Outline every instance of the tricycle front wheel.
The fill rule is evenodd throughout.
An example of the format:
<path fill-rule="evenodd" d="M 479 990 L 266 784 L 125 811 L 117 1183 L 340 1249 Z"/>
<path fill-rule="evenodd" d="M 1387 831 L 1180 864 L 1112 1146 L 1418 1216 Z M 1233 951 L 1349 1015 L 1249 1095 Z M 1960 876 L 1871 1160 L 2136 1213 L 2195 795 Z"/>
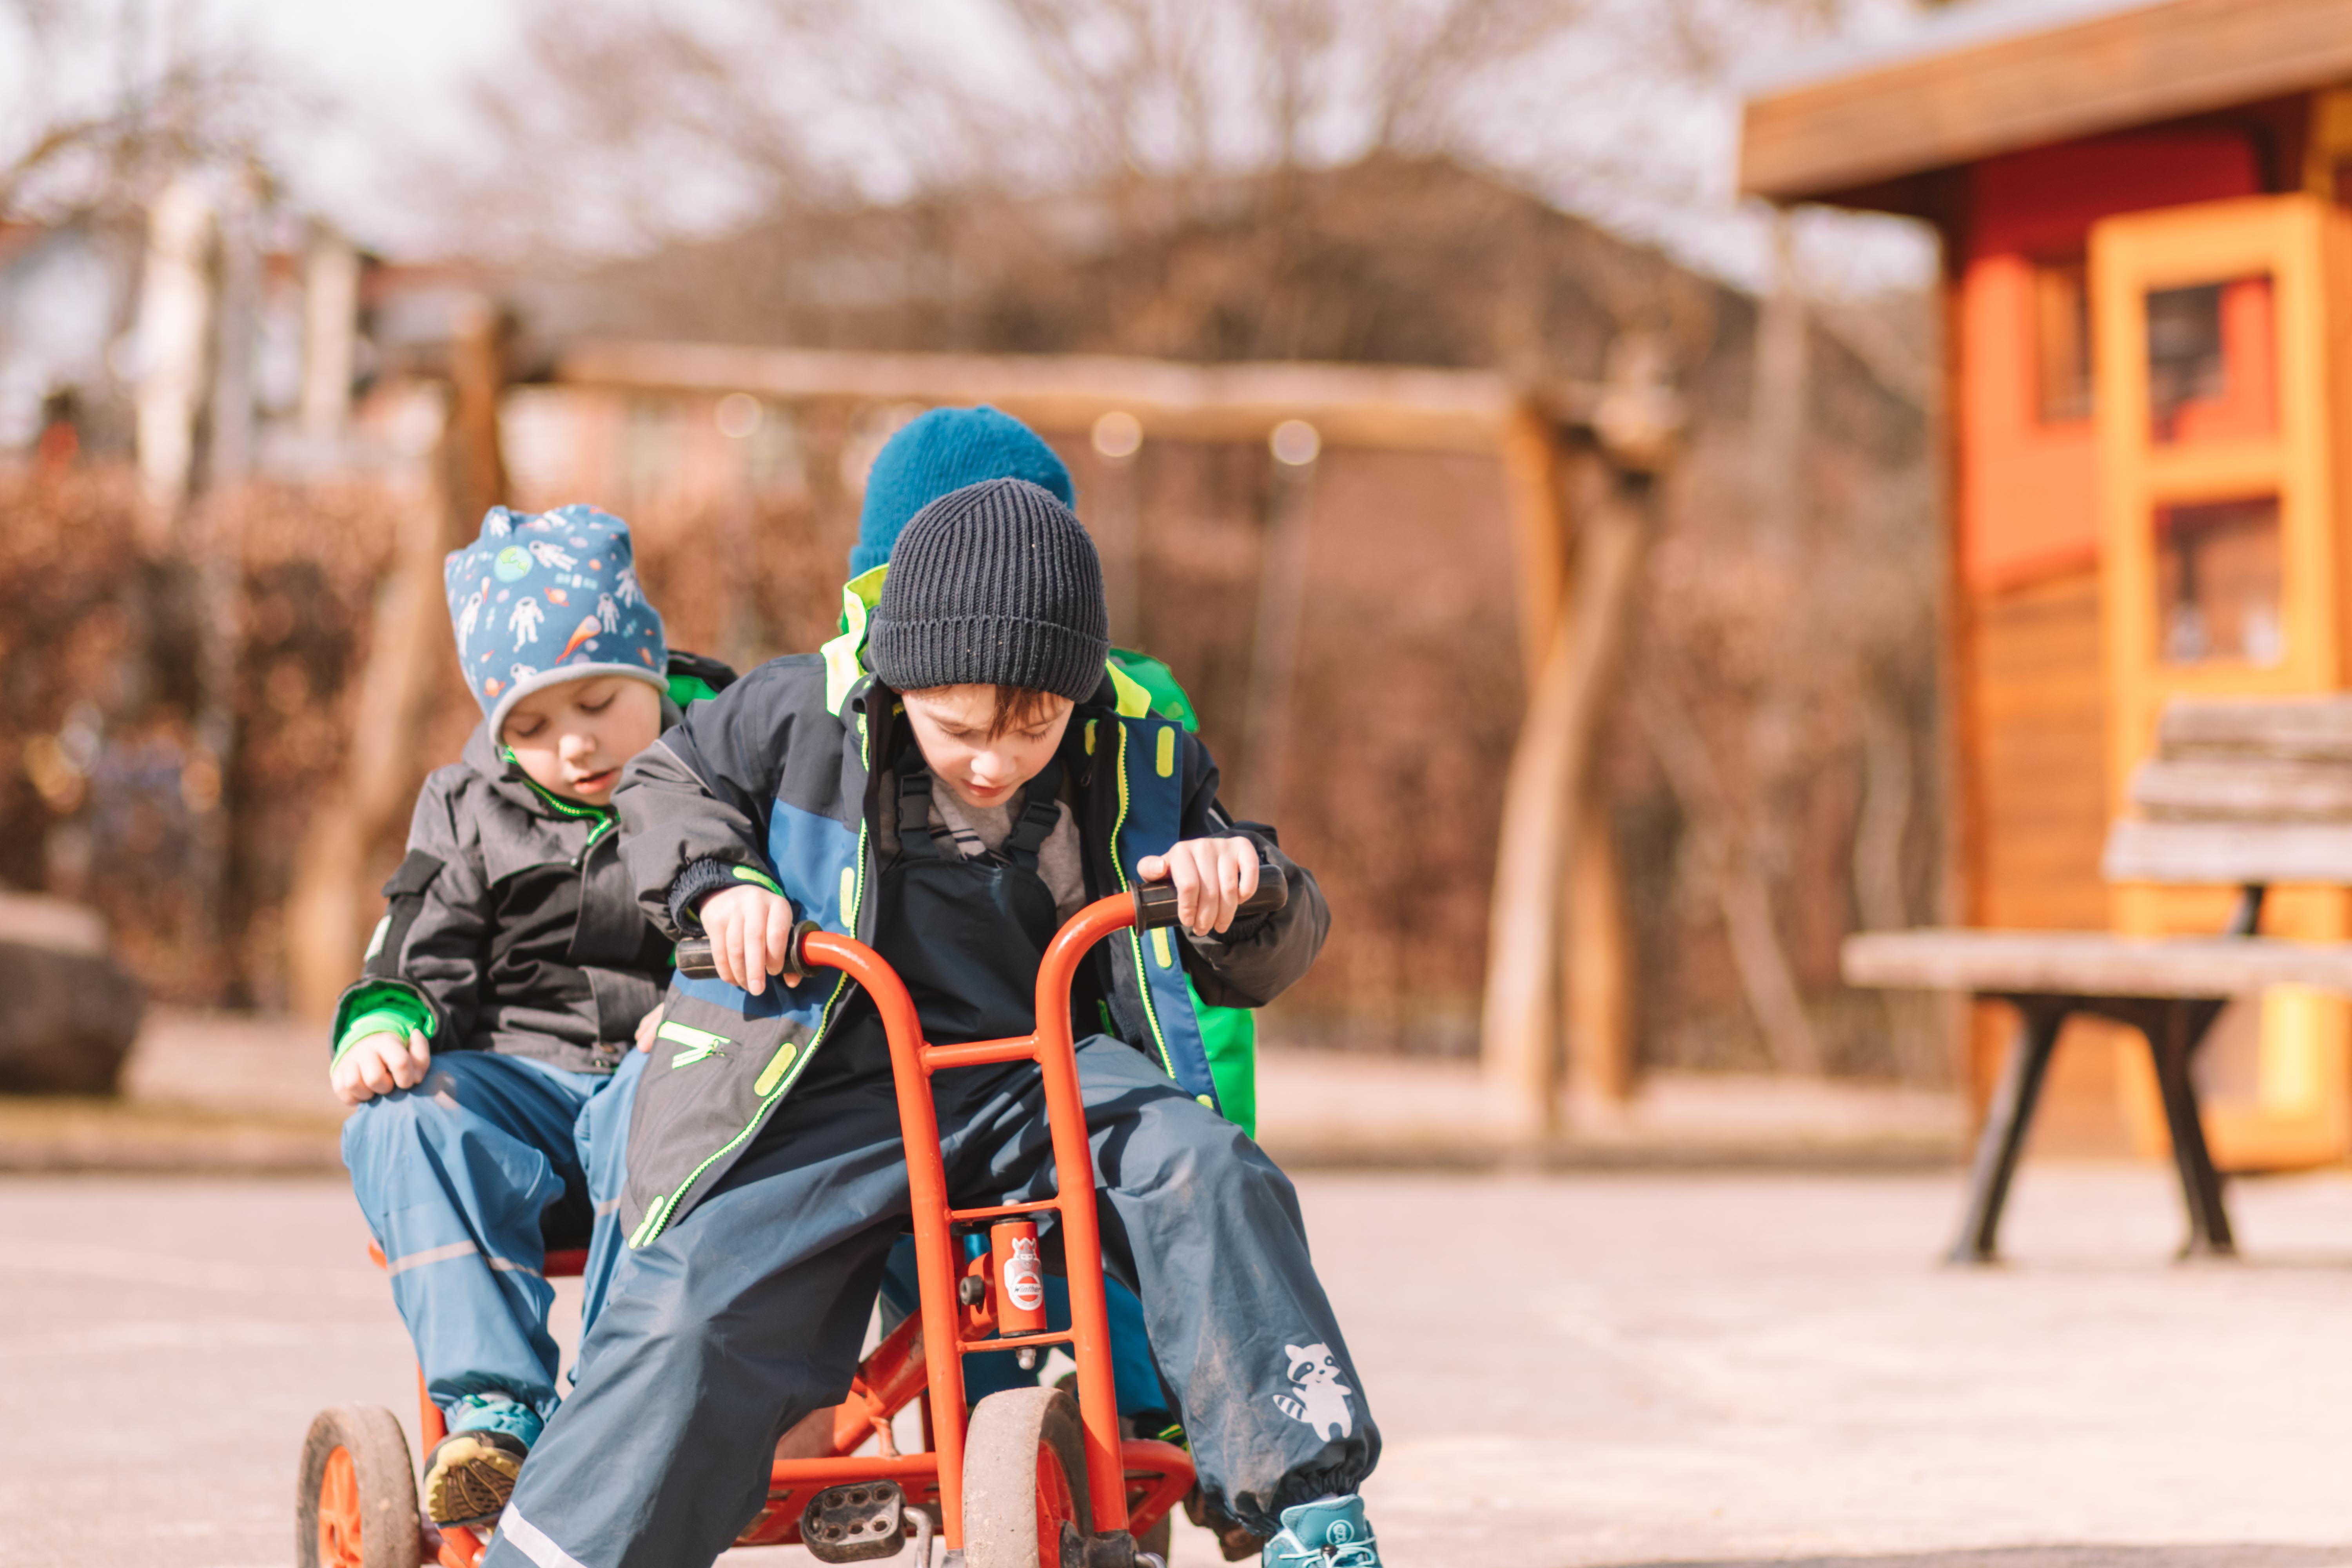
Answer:
<path fill-rule="evenodd" d="M 297 1562 L 302 1568 L 417 1568 L 421 1556 L 422 1531 L 411 1452 L 396 1417 L 380 1407 L 341 1406 L 322 1411 L 312 1422 L 303 1446 L 297 1495 Z"/>
<path fill-rule="evenodd" d="M 1065 1526 L 1084 1537 L 1093 1531 L 1082 1425 L 1076 1403 L 1056 1388 L 1009 1389 L 986 1397 L 976 1406 L 967 1433 L 963 1470 L 964 1552 L 968 1568 L 1059 1568 Z"/>

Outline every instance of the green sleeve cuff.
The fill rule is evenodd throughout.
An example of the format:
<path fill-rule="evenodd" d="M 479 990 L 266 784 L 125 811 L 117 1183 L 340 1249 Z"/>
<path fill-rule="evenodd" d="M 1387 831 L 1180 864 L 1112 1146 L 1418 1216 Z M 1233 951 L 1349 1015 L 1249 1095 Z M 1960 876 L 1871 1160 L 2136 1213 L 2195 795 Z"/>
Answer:
<path fill-rule="evenodd" d="M 381 984 L 358 988 L 345 997 L 340 1009 L 332 1059 L 337 1060 L 359 1039 L 373 1033 L 392 1032 L 404 1039 L 412 1029 L 431 1037 L 436 1029 L 433 1011 L 407 985 L 396 984 Z"/>

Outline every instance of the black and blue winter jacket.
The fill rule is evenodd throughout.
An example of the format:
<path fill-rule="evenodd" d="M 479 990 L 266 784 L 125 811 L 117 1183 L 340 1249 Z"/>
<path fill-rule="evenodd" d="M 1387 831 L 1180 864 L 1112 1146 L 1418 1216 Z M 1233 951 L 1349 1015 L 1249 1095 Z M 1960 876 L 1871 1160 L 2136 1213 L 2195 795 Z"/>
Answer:
<path fill-rule="evenodd" d="M 614 812 L 557 795 L 532 782 L 484 724 L 476 726 L 458 762 L 430 773 L 415 805 L 405 858 L 382 890 L 388 903 L 363 959 L 362 973 L 340 997 L 330 1039 L 336 1057 L 370 1032 L 423 1032 L 434 1052 L 477 1049 L 529 1057 L 573 1072 L 610 1072 L 631 1047 L 637 1021 L 658 1003 L 669 976 L 672 944 L 643 917 L 618 855 Z M 663 717 L 670 724 L 733 679 L 732 669 L 716 660 L 673 650 Z"/>
<path fill-rule="evenodd" d="M 899 703 L 862 665 L 866 603 L 855 592 L 845 595 L 846 630 L 821 654 L 782 658 L 753 670 L 631 763 L 615 795 L 625 861 L 646 914 L 676 937 L 695 933 L 691 904 L 713 889 L 744 879 L 781 889 L 801 919 L 870 942 L 875 927 L 879 786 L 904 719 Z M 1286 873 L 1292 892 L 1285 908 L 1207 940 L 1172 930 L 1125 933 L 1098 948 L 1108 1030 L 1153 1058 L 1186 1091 L 1217 1107 L 1217 1079 L 1195 1006 L 1261 1006 L 1303 975 L 1328 932 L 1328 912 L 1314 879 L 1282 854 L 1270 829 L 1233 822 L 1217 802 L 1218 772 L 1205 747 L 1177 721 L 1155 715 L 1146 690 L 1111 665 L 1096 694 L 1075 710 L 1064 750 L 1089 898 L 1131 888 L 1139 860 L 1185 838 L 1242 834 Z M 839 1026 L 854 987 L 845 977 L 823 970 L 797 985 L 771 984 L 757 997 L 718 980 L 675 979 L 666 1004 L 661 1040 L 637 1092 L 621 1217 L 633 1246 L 646 1246 L 716 1184 Z"/>

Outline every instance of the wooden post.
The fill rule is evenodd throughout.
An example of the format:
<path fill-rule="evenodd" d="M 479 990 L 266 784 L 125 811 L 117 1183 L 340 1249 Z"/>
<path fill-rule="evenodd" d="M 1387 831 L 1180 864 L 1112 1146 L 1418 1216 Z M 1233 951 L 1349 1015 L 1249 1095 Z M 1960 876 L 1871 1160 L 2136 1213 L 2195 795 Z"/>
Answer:
<path fill-rule="evenodd" d="M 236 742 L 236 692 L 240 626 L 242 537 L 234 525 L 235 490 L 251 476 L 255 429 L 254 367 L 261 308 L 260 193 L 250 171 L 231 184 L 216 220 L 217 283 L 212 325 L 215 332 L 207 453 L 200 471 L 212 495 L 183 509 L 180 524 L 195 627 L 197 710 L 183 793 L 192 809 L 186 938 L 213 971 L 215 1000 L 239 968 L 226 944 L 225 903 L 231 879 L 231 826 L 228 794 Z"/>
<path fill-rule="evenodd" d="M 1592 455 L 1570 464 L 1553 457 L 1549 486 L 1538 481 L 1538 454 L 1558 450 L 1558 437 L 1541 411 L 1524 407 L 1504 436 L 1523 563 L 1522 612 L 1540 615 L 1548 599 L 1540 582 L 1564 573 L 1540 662 L 1529 681 L 1528 710 L 1507 778 L 1489 926 L 1482 1049 L 1489 1079 L 1505 1090 L 1513 1131 L 1530 1138 L 1556 1132 L 1561 1119 L 1559 1036 L 1563 1011 L 1580 1032 L 1580 1080 L 1612 1099 L 1631 1089 L 1631 979 L 1618 872 L 1593 785 L 1592 754 L 1623 640 L 1623 627 L 1653 532 L 1657 473 L 1669 459 L 1685 415 L 1668 378 L 1664 345 L 1650 334 L 1629 333 L 1612 344 L 1605 384 L 1587 390 L 1580 424 Z M 1563 480 L 1572 472 L 1582 480 L 1572 556 L 1561 526 Z"/>
<path fill-rule="evenodd" d="M 471 538 L 484 512 L 502 498 L 505 470 L 498 446 L 497 403 L 503 377 L 500 315 L 486 301 L 477 301 L 459 313 L 444 434 L 429 465 L 432 481 L 404 517 L 395 561 L 381 596 L 359 685 L 359 706 L 341 790 L 319 805 L 305 832 L 288 902 L 287 931 L 290 999 L 298 1015 L 320 1020 L 331 1016 L 337 995 L 359 973 L 371 911 L 373 874 L 387 869 L 411 812 L 415 790 L 430 762 L 421 751 L 444 682 L 451 642 L 443 578 L 446 553 Z"/>
<path fill-rule="evenodd" d="M 300 425 L 305 438 L 320 443 L 341 441 L 348 426 L 355 368 L 361 268 L 358 254 L 350 242 L 322 225 L 313 225 L 303 258 L 303 321 Z"/>
<path fill-rule="evenodd" d="M 1523 399 L 1502 426 L 1498 442 L 1517 569 L 1515 577 L 1522 648 L 1523 681 L 1532 693 L 1549 650 L 1567 591 L 1570 523 L 1562 502 L 1562 455 L 1558 428 L 1549 415 Z"/>
<path fill-rule="evenodd" d="M 192 180 L 182 178 L 166 186 L 152 206 L 143 269 L 138 328 L 141 364 L 134 402 L 136 458 L 147 507 L 144 528 L 150 548 L 165 544 L 195 479 L 198 429 L 208 389 L 214 304 L 213 268 L 216 226 L 212 202 Z"/>
<path fill-rule="evenodd" d="M 1515 1131 L 1524 1136 L 1547 1136 L 1560 1126 L 1560 973 L 1573 838 L 1589 780 L 1593 743 L 1627 609 L 1650 531 L 1643 513 L 1647 480 L 1612 476 L 1579 527 L 1571 590 L 1530 693 L 1528 712 L 1507 773 L 1488 936 L 1488 974 L 1483 1018 L 1484 1058 L 1489 1076 L 1507 1093 Z M 1596 1010 L 1622 1002 L 1597 987 L 1589 1000 Z M 1589 875 L 1604 887 L 1607 868 Z M 1606 945 L 1595 942 L 1594 957 L 1606 958 Z"/>
<path fill-rule="evenodd" d="M 1632 947 L 1626 923 L 1622 871 L 1614 848 L 1605 789 L 1588 775 L 1566 873 L 1567 914 L 1562 951 L 1569 1084 L 1579 1098 L 1616 1105 L 1631 1100 L 1635 1084 Z"/>
<path fill-rule="evenodd" d="M 1559 946 L 1548 938 L 1558 924 L 1556 905 L 1538 880 L 1538 868 L 1557 868 L 1562 846 L 1552 843 L 1553 823 L 1536 805 L 1550 795 L 1543 778 L 1561 764 L 1550 736 L 1540 757 L 1529 752 L 1536 716 L 1557 709 L 1567 671 L 1554 663 L 1567 656 L 1570 522 L 1563 499 L 1564 458 L 1558 426 L 1549 413 L 1523 399 L 1502 428 L 1499 444 L 1517 570 L 1515 584 L 1521 636 L 1526 715 L 1506 787 L 1502 839 L 1493 885 L 1482 1058 L 1487 1075 L 1507 1099 L 1523 1133 L 1548 1134 L 1558 1127 L 1560 1043 Z"/>
<path fill-rule="evenodd" d="M 757 650 L 761 643 L 756 558 L 758 495 L 751 441 L 772 415 L 759 400 L 745 394 L 728 394 L 709 405 L 709 427 L 695 437 L 703 458 L 688 458 L 688 467 L 706 466 L 715 476 L 707 503 L 713 513 L 711 525 L 725 560 L 734 564 L 723 576 L 719 626 L 715 645 L 717 655 L 736 669 L 748 670 L 761 661 Z"/>
<path fill-rule="evenodd" d="M 376 604 L 341 785 L 319 804 L 307 826 L 288 900 L 287 937 L 290 1002 L 297 1015 L 320 1021 L 330 1016 L 340 991 L 358 975 L 365 947 L 367 875 L 379 843 L 400 826 L 423 768 L 417 752 L 450 647 L 441 576 L 446 502 L 436 485 L 404 507 L 396 558 Z"/>
<path fill-rule="evenodd" d="M 1559 1058 L 1564 1048 L 1567 1080 L 1580 1097 L 1622 1103 L 1633 1094 L 1634 1069 L 1632 956 L 1619 862 L 1607 829 L 1606 801 L 1589 783 L 1578 808 L 1562 872 L 1566 899 L 1554 984 L 1556 1020 L 1538 1033 L 1502 1045 L 1513 1065 L 1494 1069 L 1519 1099 L 1555 1108 L 1561 1075 Z M 1570 520 L 1563 498 L 1566 458 L 1552 417 L 1524 401 L 1501 432 L 1499 442 L 1519 570 L 1516 576 L 1527 683 L 1531 695 L 1538 683 L 1551 633 L 1559 626 L 1570 590 Z M 1490 1058 L 1498 1042 L 1488 1037 Z"/>
<path fill-rule="evenodd" d="M 1115 409 L 1097 418 L 1089 433 L 1102 490 L 1089 509 L 1087 523 L 1100 548 L 1110 636 L 1114 645 L 1132 647 L 1141 646 L 1139 493 L 1142 426 L 1132 415 Z"/>
<path fill-rule="evenodd" d="M 503 501 L 508 490 L 499 422 L 499 404 L 507 379 L 504 363 L 512 320 L 488 299 L 474 298 L 458 306 L 451 347 L 448 426 L 441 450 L 447 547 L 453 549 L 475 537 L 485 512 Z M 437 562 L 433 581 L 440 582 Z"/>
<path fill-rule="evenodd" d="M 1316 464 L 1321 441 L 1313 426 L 1292 419 L 1276 426 L 1268 442 L 1276 464 L 1271 522 L 1266 535 L 1248 694 L 1244 754 L 1246 788 L 1241 793 L 1242 808 L 1266 820 L 1280 820 L 1305 595 Z"/>

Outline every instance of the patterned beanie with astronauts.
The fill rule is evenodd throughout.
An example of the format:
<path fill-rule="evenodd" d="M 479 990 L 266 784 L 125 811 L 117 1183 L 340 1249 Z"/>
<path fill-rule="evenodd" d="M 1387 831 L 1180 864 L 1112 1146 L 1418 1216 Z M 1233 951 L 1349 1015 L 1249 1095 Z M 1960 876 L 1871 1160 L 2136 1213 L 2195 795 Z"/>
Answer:
<path fill-rule="evenodd" d="M 505 718 L 520 698 L 548 686 L 596 676 L 626 676 L 667 690 L 668 659 L 662 621 L 638 586 L 627 523 L 588 504 L 569 504 L 535 516 L 496 506 L 487 512 L 478 542 L 446 556 L 445 578 L 458 654 L 469 688 L 487 715 L 493 742 L 499 742 Z"/>

